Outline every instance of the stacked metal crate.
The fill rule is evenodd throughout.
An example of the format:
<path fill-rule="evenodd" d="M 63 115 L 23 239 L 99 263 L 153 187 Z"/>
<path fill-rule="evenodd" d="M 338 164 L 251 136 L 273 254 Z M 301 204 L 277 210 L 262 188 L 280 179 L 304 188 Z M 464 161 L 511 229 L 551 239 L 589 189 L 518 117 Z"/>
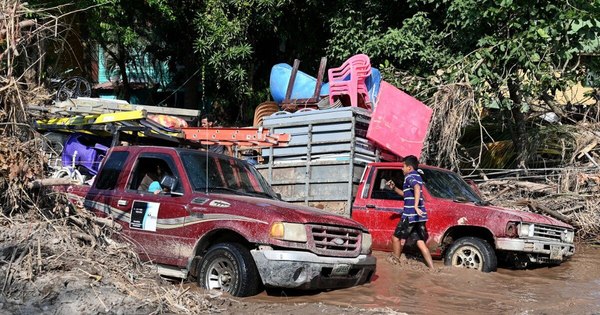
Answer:
<path fill-rule="evenodd" d="M 288 147 L 275 147 L 263 150 L 262 154 L 266 164 L 257 165 L 257 168 L 271 184 L 276 192 L 280 193 L 284 200 L 295 203 L 301 203 L 345 215 L 350 216 L 351 204 L 366 163 L 378 161 L 378 152 L 366 138 L 367 129 L 370 121 L 370 113 L 364 109 L 353 107 L 346 107 L 327 110 L 314 110 L 275 114 L 264 118 L 262 127 L 270 129 L 272 133 L 286 133 L 292 135 Z"/>

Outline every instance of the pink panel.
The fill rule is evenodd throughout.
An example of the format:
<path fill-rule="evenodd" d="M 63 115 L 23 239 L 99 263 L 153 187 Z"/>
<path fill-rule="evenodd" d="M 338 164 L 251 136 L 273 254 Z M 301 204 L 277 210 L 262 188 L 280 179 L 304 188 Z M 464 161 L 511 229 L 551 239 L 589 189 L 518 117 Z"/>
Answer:
<path fill-rule="evenodd" d="M 380 146 L 401 157 L 411 155 L 420 156 L 432 114 L 432 110 L 420 101 L 393 86 L 385 81 L 381 81 L 381 86 L 375 110 L 372 115 L 370 124 L 367 133 L 367 138 Z"/>

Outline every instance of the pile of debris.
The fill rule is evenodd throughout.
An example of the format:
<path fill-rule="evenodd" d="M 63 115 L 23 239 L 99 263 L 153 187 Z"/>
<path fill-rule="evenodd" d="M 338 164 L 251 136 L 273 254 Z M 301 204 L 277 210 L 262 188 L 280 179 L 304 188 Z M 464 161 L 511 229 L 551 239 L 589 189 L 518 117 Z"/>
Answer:
<path fill-rule="evenodd" d="M 531 170 L 524 176 L 517 177 L 511 176 L 482 182 L 478 185 L 485 199 L 497 205 L 544 214 L 570 224 L 577 228 L 579 240 L 585 242 L 600 243 L 600 167 L 573 167 L 541 170 L 544 174 L 535 174 L 535 170 Z"/>
<path fill-rule="evenodd" d="M 117 225 L 113 225 L 111 221 L 96 217 L 69 204 L 64 194 L 50 190 L 46 187 L 35 187 L 35 177 L 44 173 L 43 155 L 37 140 L 21 142 L 13 138 L 3 138 L 1 142 L 9 144 L 0 149 L 0 181 L 3 207 L 0 219 L 0 308 L 16 313 L 98 313 L 110 310 L 123 313 L 140 312 L 147 313 L 158 312 L 194 313 L 220 310 L 214 305 L 223 305 L 222 301 L 213 305 L 209 294 L 193 294 L 179 286 L 173 285 L 158 277 L 152 265 L 142 263 L 128 244 L 114 241 L 111 236 L 120 233 Z"/>

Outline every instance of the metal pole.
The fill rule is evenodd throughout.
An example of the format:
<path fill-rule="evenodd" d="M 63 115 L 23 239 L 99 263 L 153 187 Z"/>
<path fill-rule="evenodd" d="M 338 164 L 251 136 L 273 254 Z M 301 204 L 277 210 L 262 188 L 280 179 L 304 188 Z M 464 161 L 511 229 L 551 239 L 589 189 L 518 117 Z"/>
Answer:
<path fill-rule="evenodd" d="M 351 214 L 353 196 L 352 194 L 353 190 L 353 184 L 354 164 L 356 140 L 356 119 L 353 113 L 351 124 L 351 137 L 350 150 L 348 182 L 347 204 L 346 205 L 345 215 L 350 218 Z"/>
<path fill-rule="evenodd" d="M 305 205 L 309 205 L 310 184 L 311 180 L 311 168 L 312 134 L 312 127 L 313 127 L 312 123 L 309 123 L 308 128 L 308 133 L 307 131 L 308 136 L 307 147 L 307 159 L 306 164 L 305 179 L 306 177 L 305 186 Z"/>

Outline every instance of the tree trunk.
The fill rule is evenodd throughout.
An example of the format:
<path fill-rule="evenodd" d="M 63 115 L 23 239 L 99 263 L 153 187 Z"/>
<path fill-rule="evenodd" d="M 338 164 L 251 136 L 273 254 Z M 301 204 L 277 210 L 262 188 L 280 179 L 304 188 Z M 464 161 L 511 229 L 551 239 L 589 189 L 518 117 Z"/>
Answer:
<path fill-rule="evenodd" d="M 184 84 L 182 88 L 184 92 L 183 107 L 187 109 L 200 109 L 200 88 L 202 77 L 202 72 L 197 70 L 202 67 L 201 63 L 198 59 L 193 46 L 189 43 L 192 41 L 178 41 L 179 53 L 177 59 L 184 67 L 182 80 L 179 84 Z"/>
<path fill-rule="evenodd" d="M 189 109 L 199 109 L 199 95 L 200 97 L 199 88 L 201 82 L 199 73 L 189 79 L 189 81 L 185 84 L 184 89 L 185 93 L 184 102 L 184 108 Z M 189 67 L 185 67 L 190 70 L 185 72 L 187 77 L 188 77 L 194 74 L 196 68 L 190 65 Z"/>
<path fill-rule="evenodd" d="M 524 114 L 521 110 L 523 100 L 520 94 L 519 86 L 518 82 L 511 80 L 508 84 L 510 98 L 513 103 L 511 110 L 512 118 L 514 122 L 514 126 L 511 130 L 513 144 L 517 153 L 516 161 L 519 168 L 527 168 L 527 162 L 529 143 L 526 128 L 526 118 Z"/>
<path fill-rule="evenodd" d="M 123 83 L 123 94 L 122 98 L 129 102 L 131 94 L 131 88 L 129 84 L 129 80 L 126 67 L 126 63 L 125 54 L 126 54 L 124 46 L 122 44 L 118 44 L 118 53 L 116 53 L 110 49 L 106 43 L 103 39 L 99 39 L 100 44 L 106 53 L 107 53 L 112 57 L 119 68 L 119 71 L 121 75 Z M 117 89 L 118 92 L 118 86 Z"/>
<path fill-rule="evenodd" d="M 123 44 L 119 42 L 118 47 L 118 52 L 119 58 L 117 59 L 117 63 L 119 67 L 122 79 L 123 89 L 123 99 L 129 102 L 131 97 L 131 88 L 127 71 L 127 53 L 125 48 Z"/>

